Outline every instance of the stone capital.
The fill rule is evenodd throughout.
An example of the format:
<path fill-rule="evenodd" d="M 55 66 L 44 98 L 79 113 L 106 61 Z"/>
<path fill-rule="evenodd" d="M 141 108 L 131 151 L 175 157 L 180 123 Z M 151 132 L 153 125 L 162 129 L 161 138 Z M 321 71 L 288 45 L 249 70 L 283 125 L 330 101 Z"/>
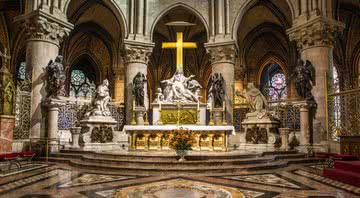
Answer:
<path fill-rule="evenodd" d="M 210 58 L 211 64 L 226 63 L 228 63 L 235 64 L 236 50 L 236 48 L 235 41 L 227 41 L 229 42 L 215 43 L 208 43 L 204 44 L 205 47 L 207 52 L 210 56 Z"/>
<path fill-rule="evenodd" d="M 299 107 L 300 109 L 301 112 L 301 108 L 303 110 L 309 110 L 311 108 L 316 107 L 316 103 L 313 101 L 297 101 L 292 104 L 296 107 Z"/>
<path fill-rule="evenodd" d="M 125 51 L 125 57 L 124 59 L 126 64 L 131 63 L 139 63 L 148 64 L 150 53 L 151 55 L 152 50 L 154 47 L 155 46 L 154 43 L 149 43 L 141 42 L 130 40 L 126 40 L 124 41 L 125 45 L 124 47 Z"/>
<path fill-rule="evenodd" d="M 58 110 L 60 107 L 65 105 L 65 101 L 61 100 L 62 99 L 50 98 L 45 98 L 47 99 L 43 100 L 42 105 L 45 107 L 49 110 L 54 110 L 52 109 Z"/>
<path fill-rule="evenodd" d="M 21 16 L 16 18 L 15 21 L 21 22 L 26 32 L 26 36 L 28 41 L 47 41 L 59 46 L 66 36 L 68 36 L 70 32 L 73 28 L 72 24 L 66 21 L 61 20 L 55 17 L 50 14 L 40 10 L 37 10 L 30 13 Z"/>
<path fill-rule="evenodd" d="M 299 23 L 294 27 L 287 30 L 287 34 L 288 34 L 291 41 L 296 41 L 297 47 L 299 51 L 304 50 L 308 48 L 322 46 L 333 46 L 336 37 L 341 34 L 346 25 L 338 21 L 320 16 L 310 20 L 309 20 L 304 23 Z"/>

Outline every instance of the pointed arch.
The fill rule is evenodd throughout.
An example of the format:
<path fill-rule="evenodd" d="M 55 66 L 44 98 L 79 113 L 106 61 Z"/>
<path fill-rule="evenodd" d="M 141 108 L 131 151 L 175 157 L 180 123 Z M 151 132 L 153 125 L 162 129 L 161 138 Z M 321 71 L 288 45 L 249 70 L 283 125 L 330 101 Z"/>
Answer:
<path fill-rule="evenodd" d="M 156 26 L 160 20 L 172 10 L 174 9 L 181 8 L 185 9 L 189 11 L 200 20 L 205 28 L 207 37 L 206 39 L 208 43 L 209 37 L 209 26 L 202 14 L 198 11 L 192 7 L 184 3 L 179 3 L 181 2 L 177 3 L 176 3 L 166 8 L 160 12 L 160 13 L 155 19 L 150 29 L 150 40 L 153 41 L 153 36 L 155 29 Z"/>
<path fill-rule="evenodd" d="M 92 0 L 88 0 L 84 2 L 82 6 L 83 6 L 89 3 L 94 2 L 100 3 L 110 10 L 114 15 L 115 16 L 122 31 L 122 34 L 121 34 L 123 38 L 127 38 L 128 36 L 128 32 L 127 21 L 124 13 L 115 0 L 98 0 L 96 1 Z M 65 13 L 67 13 L 69 6 L 72 1 L 78 1 L 76 0 L 66 0 L 64 4 L 63 11 Z"/>

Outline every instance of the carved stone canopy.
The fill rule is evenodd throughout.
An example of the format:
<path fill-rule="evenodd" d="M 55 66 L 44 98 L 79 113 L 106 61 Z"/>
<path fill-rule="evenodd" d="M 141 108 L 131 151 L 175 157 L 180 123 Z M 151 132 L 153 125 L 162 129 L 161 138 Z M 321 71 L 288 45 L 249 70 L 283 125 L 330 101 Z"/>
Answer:
<path fill-rule="evenodd" d="M 337 36 L 342 33 L 342 32 L 345 27 L 343 23 L 320 16 L 316 18 L 303 24 L 301 24 L 287 30 L 287 34 L 288 34 L 291 41 L 296 41 L 298 50 L 300 51 L 307 48 L 315 46 L 332 46 L 334 43 Z"/>

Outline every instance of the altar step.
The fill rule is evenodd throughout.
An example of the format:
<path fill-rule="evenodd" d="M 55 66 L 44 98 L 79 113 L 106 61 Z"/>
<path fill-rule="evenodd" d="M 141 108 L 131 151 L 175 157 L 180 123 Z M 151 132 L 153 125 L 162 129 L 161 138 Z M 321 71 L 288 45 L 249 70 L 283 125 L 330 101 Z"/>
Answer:
<path fill-rule="evenodd" d="M 319 159 L 313 158 L 305 158 L 305 155 L 295 151 L 277 152 L 270 152 L 259 154 L 219 154 L 215 155 L 211 154 L 201 154 L 203 155 L 192 154 L 186 157 L 187 161 L 183 162 L 177 162 L 177 156 L 172 155 L 132 154 L 116 154 L 74 151 L 63 151 L 51 155 L 48 160 L 51 162 L 66 163 L 72 166 L 81 168 L 120 171 L 135 173 L 157 174 L 162 173 L 197 173 L 201 174 L 208 173 L 230 173 L 249 170 L 258 170 L 273 169 L 285 167 L 290 164 L 301 163 L 308 163 L 320 161 Z M 45 158 L 40 158 L 40 160 L 45 160 Z"/>

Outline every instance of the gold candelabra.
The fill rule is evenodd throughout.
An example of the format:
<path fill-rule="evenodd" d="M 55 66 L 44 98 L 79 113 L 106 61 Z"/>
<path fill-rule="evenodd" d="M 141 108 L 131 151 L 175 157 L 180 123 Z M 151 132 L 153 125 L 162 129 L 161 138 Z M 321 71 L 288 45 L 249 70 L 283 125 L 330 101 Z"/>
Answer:
<path fill-rule="evenodd" d="M 148 116 L 148 112 L 145 112 L 145 120 L 144 125 L 149 125 Z"/>

